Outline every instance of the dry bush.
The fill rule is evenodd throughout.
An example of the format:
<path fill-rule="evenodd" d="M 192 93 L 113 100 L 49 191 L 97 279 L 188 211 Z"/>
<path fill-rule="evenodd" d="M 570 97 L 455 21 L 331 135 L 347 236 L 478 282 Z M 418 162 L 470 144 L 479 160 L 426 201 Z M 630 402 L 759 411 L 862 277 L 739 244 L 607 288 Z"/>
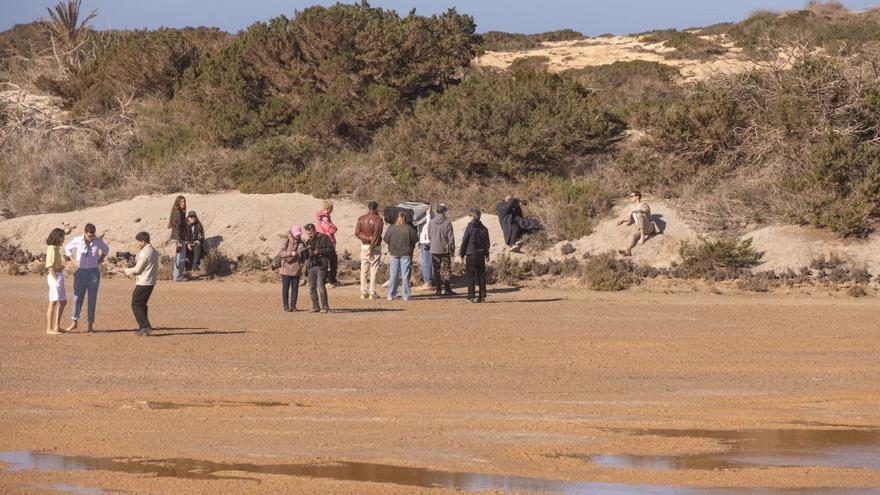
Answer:
<path fill-rule="evenodd" d="M 583 275 L 591 289 L 599 291 L 618 291 L 627 289 L 640 281 L 634 272 L 634 268 L 631 262 L 619 259 L 612 251 L 592 256 L 586 259 L 583 269 Z"/>
<path fill-rule="evenodd" d="M 679 250 L 682 262 L 672 268 L 671 273 L 676 278 L 698 278 L 717 281 L 724 280 L 734 280 L 748 273 L 750 269 L 758 264 L 764 253 L 754 251 L 751 239 L 741 240 L 725 238 L 714 241 L 701 241 L 695 245 L 683 240 Z"/>
<path fill-rule="evenodd" d="M 504 284 L 510 286 L 517 286 L 524 276 L 523 266 L 517 260 L 512 258 L 508 255 L 501 255 L 494 258 L 487 268 L 487 281 L 491 284 Z"/>

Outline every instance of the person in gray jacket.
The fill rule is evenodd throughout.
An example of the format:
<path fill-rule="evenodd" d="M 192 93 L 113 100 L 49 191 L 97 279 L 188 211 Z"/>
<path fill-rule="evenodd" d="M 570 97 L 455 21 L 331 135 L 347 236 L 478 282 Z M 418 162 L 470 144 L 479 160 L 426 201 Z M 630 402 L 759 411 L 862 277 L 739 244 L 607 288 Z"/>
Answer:
<path fill-rule="evenodd" d="M 451 278 L 452 272 L 451 268 L 452 258 L 455 252 L 455 238 L 452 224 L 447 217 L 448 207 L 444 204 L 439 204 L 436 209 L 436 214 L 428 224 L 430 247 L 433 271 L 432 278 L 434 283 L 435 295 L 451 296 L 456 294 L 451 290 Z"/>
<path fill-rule="evenodd" d="M 155 286 L 157 280 L 158 264 L 158 254 L 150 243 L 150 235 L 146 232 L 139 232 L 135 237 L 140 249 L 136 258 L 136 263 L 134 267 L 125 270 L 126 275 L 136 275 L 136 284 L 132 296 L 131 306 L 139 327 L 136 334 L 140 336 L 149 336 L 152 329 L 148 316 L 148 302 Z"/>

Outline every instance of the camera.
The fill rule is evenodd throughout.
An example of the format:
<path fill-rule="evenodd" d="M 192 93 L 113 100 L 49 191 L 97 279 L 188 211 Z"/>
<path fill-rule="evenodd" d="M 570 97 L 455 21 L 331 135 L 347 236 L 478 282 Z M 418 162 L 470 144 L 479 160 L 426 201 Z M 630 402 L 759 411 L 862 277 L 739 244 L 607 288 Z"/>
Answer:
<path fill-rule="evenodd" d="M 116 252 L 116 258 L 121 259 L 125 259 L 128 266 L 133 267 L 135 263 L 135 256 L 130 252 L 126 251 Z"/>

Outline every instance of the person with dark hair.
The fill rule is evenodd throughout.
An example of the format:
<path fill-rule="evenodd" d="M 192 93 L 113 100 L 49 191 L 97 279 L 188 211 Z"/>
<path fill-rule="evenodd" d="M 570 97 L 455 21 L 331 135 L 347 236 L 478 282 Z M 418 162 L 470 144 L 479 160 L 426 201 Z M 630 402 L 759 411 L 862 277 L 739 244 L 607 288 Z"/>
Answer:
<path fill-rule="evenodd" d="M 377 272 L 381 263 L 381 247 L 384 225 L 384 221 L 378 213 L 378 204 L 371 200 L 368 204 L 368 212 L 357 220 L 355 235 L 362 243 L 360 261 L 361 261 L 360 274 L 361 299 L 379 299 L 378 294 L 375 289 Z"/>
<path fill-rule="evenodd" d="M 467 226 L 461 242 L 460 251 L 460 257 L 465 264 L 468 281 L 468 291 L 467 298 L 468 302 L 482 303 L 486 298 L 486 263 L 489 258 L 490 239 L 488 229 L 480 222 L 481 212 L 477 208 L 470 212 L 471 221 Z M 479 287 L 479 296 L 475 296 L 475 287 L 478 283 Z"/>
<path fill-rule="evenodd" d="M 423 284 L 417 290 L 433 290 L 433 269 L 430 248 L 429 229 L 428 227 L 433 216 L 429 205 L 425 214 L 425 221 L 420 228 L 419 239 L 420 269 Z"/>
<path fill-rule="evenodd" d="M 287 237 L 282 243 L 277 254 L 281 263 L 279 269 L 282 281 L 282 307 L 285 312 L 293 312 L 297 311 L 296 305 L 298 296 L 299 285 L 305 253 L 305 243 L 302 238 L 303 232 L 299 225 L 293 225 Z"/>
<path fill-rule="evenodd" d="M 136 284 L 132 295 L 131 304 L 133 313 L 138 325 L 137 336 L 149 336 L 152 330 L 151 324 L 148 317 L 148 303 L 157 281 L 158 264 L 159 258 L 158 253 L 150 243 L 150 234 L 142 231 L 137 234 L 135 238 L 139 248 L 134 267 L 125 270 L 126 274 L 136 276 Z"/>
<path fill-rule="evenodd" d="M 195 211 L 189 211 L 186 219 L 187 223 L 185 232 L 186 258 L 186 267 L 187 271 L 193 270 L 197 272 L 200 271 L 200 262 L 204 252 L 204 246 L 205 236 L 204 229 Z"/>
<path fill-rule="evenodd" d="M 315 225 L 307 224 L 304 229 L 307 236 L 305 251 L 308 258 L 307 264 L 310 293 L 312 305 L 311 313 L 319 312 L 324 313 L 329 312 L 329 304 L 325 285 L 329 262 L 328 258 L 333 249 L 332 244 L 327 236 L 316 231 Z"/>
<path fill-rule="evenodd" d="M 637 245 L 642 245 L 650 235 L 656 234 L 659 230 L 651 218 L 651 213 L 650 206 L 645 202 L 641 202 L 642 196 L 640 191 L 634 190 L 629 194 L 629 199 L 632 206 L 627 217 L 618 221 L 617 226 L 623 225 L 627 226 L 636 225 L 636 228 L 629 237 L 626 248 L 618 251 L 621 255 L 628 256 L 632 256 L 632 249 Z"/>
<path fill-rule="evenodd" d="M 179 195 L 174 200 L 169 218 L 168 227 L 171 231 L 170 236 L 170 240 L 175 249 L 175 255 L 173 260 L 172 273 L 172 277 L 173 281 L 181 281 L 185 280 L 184 274 L 185 270 L 186 252 L 186 228 L 187 224 L 186 215 L 187 202 L 185 196 Z"/>
<path fill-rule="evenodd" d="M 86 295 L 88 295 L 88 324 L 87 331 L 91 334 L 95 322 L 97 299 L 101 276 L 99 266 L 102 261 L 110 253 L 110 248 L 101 238 L 96 236 L 96 227 L 88 222 L 84 227 L 84 235 L 73 238 L 65 247 L 65 253 L 73 262 L 74 270 L 72 323 L 67 327 L 66 332 L 75 332 L 78 328 L 78 322 Z"/>
<path fill-rule="evenodd" d="M 509 195 L 496 205 L 496 212 L 503 231 L 504 241 L 507 246 L 514 246 L 519 239 L 521 234 L 523 219 L 523 212 L 521 206 L 523 202 L 511 195 Z"/>
<path fill-rule="evenodd" d="M 65 238 L 65 231 L 59 228 L 54 228 L 50 233 L 46 241 L 47 247 L 45 266 L 48 270 L 47 281 L 49 288 L 47 315 L 47 335 L 57 335 L 61 333 L 60 322 L 66 303 L 66 294 L 62 248 Z"/>
<path fill-rule="evenodd" d="M 335 234 L 338 230 L 337 226 L 332 221 L 331 216 L 334 206 L 333 202 L 329 200 L 325 200 L 322 205 L 322 210 L 316 213 L 317 219 L 316 228 L 318 232 L 326 235 L 330 240 L 334 249 L 329 258 L 330 264 L 328 274 L 326 288 L 335 288 L 338 283 L 337 277 L 338 269 L 338 254 L 336 248 L 337 242 Z"/>
<path fill-rule="evenodd" d="M 396 298 L 399 278 L 402 282 L 402 299 L 407 302 L 411 296 L 410 278 L 411 276 L 412 256 L 420 238 L 415 228 L 406 222 L 406 214 L 399 212 L 394 225 L 390 226 L 384 236 L 384 240 L 388 245 L 388 251 L 391 258 L 390 269 L 390 286 L 387 298 L 392 301 Z"/>
<path fill-rule="evenodd" d="M 433 272 L 432 276 L 436 295 L 450 296 L 455 294 L 451 289 L 451 278 L 452 272 L 451 267 L 452 257 L 455 252 L 455 242 L 453 226 L 447 217 L 448 207 L 444 204 L 439 204 L 436 209 L 436 213 L 428 225 L 429 230 L 430 248 L 432 259 Z"/>

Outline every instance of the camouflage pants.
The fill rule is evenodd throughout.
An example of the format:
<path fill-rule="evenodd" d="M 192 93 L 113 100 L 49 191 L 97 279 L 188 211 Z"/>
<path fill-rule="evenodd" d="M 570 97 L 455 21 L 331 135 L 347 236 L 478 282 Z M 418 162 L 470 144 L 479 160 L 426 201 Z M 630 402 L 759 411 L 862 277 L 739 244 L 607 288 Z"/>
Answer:
<path fill-rule="evenodd" d="M 452 270 L 451 263 L 452 259 L 450 254 L 431 254 L 432 261 L 433 275 L 432 280 L 434 287 L 439 290 L 443 288 L 445 284 L 449 284 L 452 276 Z"/>

